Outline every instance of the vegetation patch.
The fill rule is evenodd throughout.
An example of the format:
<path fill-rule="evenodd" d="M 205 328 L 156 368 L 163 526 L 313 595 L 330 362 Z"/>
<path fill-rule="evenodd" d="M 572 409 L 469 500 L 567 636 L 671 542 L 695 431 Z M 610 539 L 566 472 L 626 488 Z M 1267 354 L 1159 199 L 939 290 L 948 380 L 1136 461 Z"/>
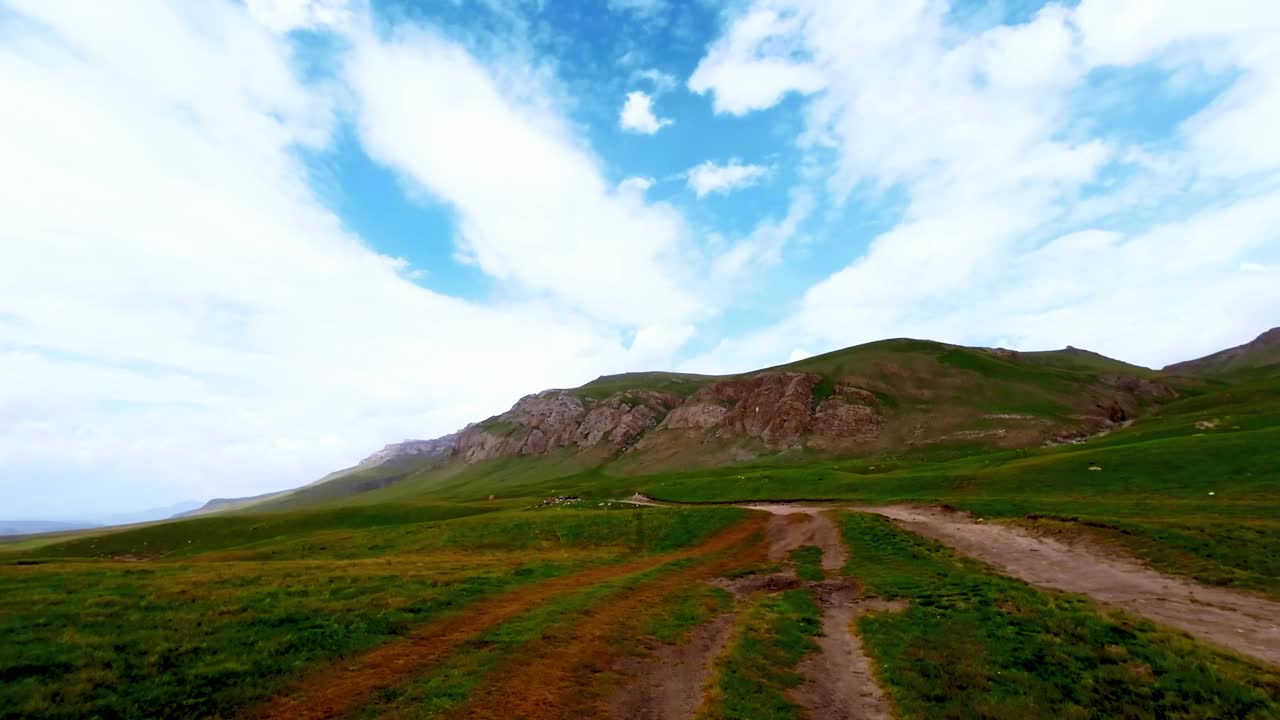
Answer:
<path fill-rule="evenodd" d="M 850 513 L 841 518 L 843 531 L 851 550 L 847 573 L 857 578 L 871 594 L 910 602 L 906 612 L 865 616 L 859 624 L 866 646 L 882 671 L 881 678 L 904 718 L 1251 718 L 1276 717 L 1280 710 L 1280 674 L 1205 647 L 1178 634 L 1120 613 L 1103 611 L 1083 597 L 1040 591 L 996 573 L 933 542 L 901 530 L 882 517 Z"/>
<path fill-rule="evenodd" d="M 791 552 L 789 557 L 795 569 L 797 576 L 804 580 L 817 582 L 825 579 L 825 573 L 821 565 L 822 557 L 822 552 L 820 548 L 811 545 L 799 548 Z"/>
<path fill-rule="evenodd" d="M 799 718 L 801 710 L 787 695 L 786 691 L 801 684 L 803 678 L 795 669 L 804 656 L 818 649 L 812 637 L 821 634 L 821 610 L 808 590 L 788 590 L 776 595 L 755 595 L 741 617 L 735 637 L 722 657 L 717 660 L 715 677 L 699 720 L 775 720 Z"/>

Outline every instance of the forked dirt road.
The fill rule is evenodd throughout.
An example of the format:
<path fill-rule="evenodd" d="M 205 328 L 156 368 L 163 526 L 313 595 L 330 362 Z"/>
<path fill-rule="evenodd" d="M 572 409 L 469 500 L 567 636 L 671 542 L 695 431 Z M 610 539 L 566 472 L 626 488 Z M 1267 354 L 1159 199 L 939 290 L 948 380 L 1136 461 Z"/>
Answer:
<path fill-rule="evenodd" d="M 814 588 L 817 599 L 823 610 L 822 635 L 817 638 L 818 652 L 807 656 L 797 668 L 806 681 L 789 694 L 808 711 L 808 717 L 826 720 L 888 720 L 893 716 L 890 705 L 876 682 L 871 663 L 852 625 L 857 616 L 872 610 L 897 610 L 901 606 L 861 597 L 855 583 L 849 577 L 823 581 Z M 848 552 L 838 527 L 823 509 L 790 504 L 762 504 L 744 506 L 774 514 L 767 535 L 770 545 L 770 558 L 778 561 L 797 548 L 812 545 L 822 549 L 822 568 L 829 573 L 839 571 L 847 562 Z"/>
<path fill-rule="evenodd" d="M 1053 539 L 1037 537 L 1018 528 L 996 524 L 979 523 L 966 513 L 913 506 L 860 507 L 856 509 L 888 517 L 905 529 L 936 540 L 1034 585 L 1088 595 L 1099 601 L 1186 632 L 1202 640 L 1280 667 L 1280 603 L 1254 596 L 1201 585 L 1190 580 L 1162 574 L 1133 560 L 1106 553 L 1084 544 L 1067 544 Z"/>
<path fill-rule="evenodd" d="M 808 655 L 797 669 L 806 681 L 790 693 L 793 699 L 806 709 L 808 718 L 827 720 L 887 720 L 892 717 L 890 706 L 875 680 L 871 664 L 851 626 L 858 615 L 868 611 L 900 609 L 896 605 L 877 600 L 861 598 L 855 583 L 846 577 L 811 584 L 823 612 L 823 633 L 817 640 L 818 652 Z M 699 629 L 684 646 L 660 648 L 652 657 L 629 668 L 631 680 L 616 691 L 610 703 L 611 717 L 620 720 L 686 720 L 694 717 L 702 704 L 705 686 L 711 677 L 715 660 L 731 640 L 733 615 L 723 616 Z M 843 568 L 848 554 L 837 525 L 820 508 L 781 504 L 764 504 L 743 506 L 772 514 L 765 537 L 770 561 L 784 560 L 792 550 L 813 545 L 822 551 L 821 567 L 830 573 Z M 743 598 L 757 592 L 773 592 L 805 586 L 792 572 L 769 576 L 751 576 L 721 583 Z"/>

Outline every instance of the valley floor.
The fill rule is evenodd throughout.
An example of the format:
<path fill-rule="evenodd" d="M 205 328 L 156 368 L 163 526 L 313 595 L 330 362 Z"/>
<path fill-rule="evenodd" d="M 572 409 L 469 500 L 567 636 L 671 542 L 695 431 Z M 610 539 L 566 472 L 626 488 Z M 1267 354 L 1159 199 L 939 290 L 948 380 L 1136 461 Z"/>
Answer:
<path fill-rule="evenodd" d="M 237 519 L 209 519 L 201 536 L 144 529 L 111 541 L 111 555 L 94 560 L 31 557 L 0 567 L 0 718 L 697 718 L 1280 718 L 1280 606 L 1264 598 L 1165 575 L 1096 547 L 1035 536 L 1015 526 L 925 507 L 771 504 L 736 507 L 654 507 L 612 503 L 587 509 L 515 510 L 472 514 L 426 506 L 370 511 L 365 515 L 288 520 L 316 525 L 307 533 L 243 543 L 252 525 L 214 529 Z"/>

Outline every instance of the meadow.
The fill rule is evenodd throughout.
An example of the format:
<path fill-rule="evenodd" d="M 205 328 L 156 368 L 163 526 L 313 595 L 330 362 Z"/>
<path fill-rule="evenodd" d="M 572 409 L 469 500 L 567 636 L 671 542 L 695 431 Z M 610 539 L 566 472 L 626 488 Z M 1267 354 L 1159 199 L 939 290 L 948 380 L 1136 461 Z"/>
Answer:
<path fill-rule="evenodd" d="M 742 518 L 744 511 L 726 508 L 618 512 L 559 510 L 497 512 L 450 518 L 437 507 L 315 511 L 302 515 L 201 519 L 145 527 L 4 556 L 0 584 L 0 718 L 227 718 L 282 689 L 289 678 L 310 666 L 405 638 L 417 627 L 510 590 L 589 569 L 613 566 L 694 546 Z"/>

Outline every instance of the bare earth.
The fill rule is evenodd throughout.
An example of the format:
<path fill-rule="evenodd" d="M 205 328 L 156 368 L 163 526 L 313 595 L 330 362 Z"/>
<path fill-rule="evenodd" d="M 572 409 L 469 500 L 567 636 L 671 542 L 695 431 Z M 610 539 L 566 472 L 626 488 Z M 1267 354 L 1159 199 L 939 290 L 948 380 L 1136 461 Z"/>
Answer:
<path fill-rule="evenodd" d="M 824 570 L 833 571 L 843 567 L 847 559 L 847 551 L 835 523 L 819 508 L 787 504 L 756 504 L 741 506 L 770 513 L 775 516 L 770 523 L 767 537 L 770 547 L 769 554 L 771 561 L 783 559 L 793 550 L 810 545 L 816 546 L 822 550 L 822 566 Z"/>
<path fill-rule="evenodd" d="M 681 720 L 694 717 L 703 702 L 705 687 L 710 679 L 715 658 L 725 649 L 732 635 L 735 615 L 728 613 L 697 629 L 685 644 L 677 646 L 663 646 L 656 648 L 651 656 L 642 659 L 630 658 L 622 663 L 619 669 L 635 680 L 619 688 L 610 699 L 610 717 L 631 720 Z"/>
<path fill-rule="evenodd" d="M 856 584 L 846 577 L 812 584 L 823 610 L 823 635 L 817 639 L 819 650 L 804 659 L 798 669 L 806 681 L 790 692 L 793 699 L 807 710 L 807 717 L 824 720 L 888 720 L 893 717 L 889 703 L 876 683 L 870 662 L 852 626 L 856 618 L 864 612 L 902 609 L 900 604 L 860 597 Z M 717 657 L 732 639 L 733 615 L 724 615 L 698 629 L 688 643 L 679 647 L 662 647 L 649 659 L 627 662 L 620 668 L 630 679 L 610 698 L 611 717 L 620 720 L 683 720 L 697 716 Z M 792 550 L 811 545 L 822 550 L 822 567 L 834 572 L 845 566 L 847 551 L 837 526 L 820 508 L 783 504 L 762 504 L 745 506 L 772 514 L 765 536 L 770 560 L 784 560 Z M 741 598 L 757 593 L 773 593 L 808 586 L 790 570 L 772 575 L 751 575 L 730 580 L 715 581 Z"/>
<path fill-rule="evenodd" d="M 807 656 L 797 668 L 806 681 L 791 692 L 792 698 L 808 710 L 809 717 L 827 720 L 889 720 L 892 716 L 891 707 L 875 679 L 871 663 L 853 626 L 855 619 L 865 612 L 880 610 L 900 610 L 903 606 L 878 600 L 862 598 L 854 582 L 846 577 L 822 582 L 815 587 L 817 598 L 823 610 L 823 634 L 817 640 L 818 652 Z M 847 550 L 837 526 L 822 509 L 792 505 L 762 504 L 747 507 L 774 513 L 768 532 L 771 559 L 780 559 L 798 547 L 813 545 L 822 549 L 822 568 L 828 571 L 839 571 L 847 562 Z"/>
<path fill-rule="evenodd" d="M 888 517 L 907 530 L 935 539 L 1034 585 L 1089 595 L 1102 602 L 1187 632 L 1200 639 L 1275 665 L 1280 665 L 1280 604 L 1260 597 L 1206 586 L 1185 579 L 1162 574 L 1131 559 L 1082 544 L 1067 544 L 1050 538 L 1040 538 L 1015 527 L 977 522 L 968 514 L 940 509 L 907 506 L 857 508 Z"/>
<path fill-rule="evenodd" d="M 891 706 L 877 683 L 860 637 L 851 628 L 857 616 L 870 611 L 894 611 L 903 609 L 906 605 L 874 599 L 861 599 L 855 585 L 845 579 L 824 582 L 818 589 L 818 597 L 823 609 L 823 635 L 817 639 L 819 652 L 806 657 L 798 669 L 807 681 L 790 693 L 793 699 L 809 710 L 809 717 L 827 720 L 890 720 L 893 716 Z"/>

